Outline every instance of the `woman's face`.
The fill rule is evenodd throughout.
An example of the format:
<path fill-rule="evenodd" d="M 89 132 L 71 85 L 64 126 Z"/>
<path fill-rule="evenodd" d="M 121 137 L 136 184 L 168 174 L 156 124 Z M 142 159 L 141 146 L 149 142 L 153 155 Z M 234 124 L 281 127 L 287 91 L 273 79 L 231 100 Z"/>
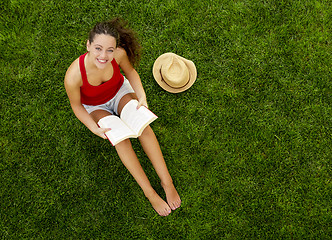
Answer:
<path fill-rule="evenodd" d="M 108 65 L 106 64 L 110 64 L 114 57 L 114 52 L 116 48 L 116 40 L 113 36 L 102 34 L 96 34 L 94 38 L 93 42 L 89 43 L 91 42 L 88 39 L 87 45 L 87 49 L 90 54 L 93 58 L 93 60 L 97 68 L 102 69 L 103 69 Z"/>

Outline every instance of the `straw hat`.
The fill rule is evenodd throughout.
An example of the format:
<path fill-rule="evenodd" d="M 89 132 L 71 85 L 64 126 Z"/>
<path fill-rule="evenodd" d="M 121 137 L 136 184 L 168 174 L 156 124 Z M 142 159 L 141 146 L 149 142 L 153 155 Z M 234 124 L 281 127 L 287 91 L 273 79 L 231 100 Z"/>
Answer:
<path fill-rule="evenodd" d="M 196 79 L 197 75 L 195 64 L 191 61 L 184 58 L 173 53 L 165 53 L 157 58 L 153 66 L 153 75 L 158 84 L 165 90 L 172 93 L 177 93 L 182 92 L 188 89 L 192 86 Z"/>

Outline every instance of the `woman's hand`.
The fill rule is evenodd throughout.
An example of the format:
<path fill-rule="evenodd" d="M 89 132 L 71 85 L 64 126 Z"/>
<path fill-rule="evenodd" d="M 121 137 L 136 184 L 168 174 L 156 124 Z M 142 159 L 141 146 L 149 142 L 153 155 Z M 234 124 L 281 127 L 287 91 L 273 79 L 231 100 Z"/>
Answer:
<path fill-rule="evenodd" d="M 138 104 L 137 109 L 138 109 L 142 106 L 146 106 L 144 107 L 148 108 L 148 106 L 146 98 L 140 98 L 142 99 L 138 99 Z"/>
<path fill-rule="evenodd" d="M 106 132 L 111 130 L 111 128 L 99 128 L 99 127 L 93 131 L 92 132 L 98 136 L 104 139 L 108 139 L 107 138 L 105 134 Z"/>

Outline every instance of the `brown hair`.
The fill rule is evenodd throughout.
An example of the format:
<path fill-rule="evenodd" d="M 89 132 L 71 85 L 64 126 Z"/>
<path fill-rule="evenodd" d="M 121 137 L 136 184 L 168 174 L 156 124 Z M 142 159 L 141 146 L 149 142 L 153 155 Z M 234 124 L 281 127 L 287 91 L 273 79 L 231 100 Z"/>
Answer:
<path fill-rule="evenodd" d="M 118 17 L 111 20 L 98 23 L 91 30 L 89 34 L 89 42 L 92 43 L 96 34 L 104 34 L 112 36 L 116 39 L 116 45 L 124 49 L 128 56 L 130 62 L 133 66 L 137 66 L 139 62 L 141 54 L 141 46 L 138 41 L 136 33 L 131 29 L 127 27 L 127 22 Z"/>

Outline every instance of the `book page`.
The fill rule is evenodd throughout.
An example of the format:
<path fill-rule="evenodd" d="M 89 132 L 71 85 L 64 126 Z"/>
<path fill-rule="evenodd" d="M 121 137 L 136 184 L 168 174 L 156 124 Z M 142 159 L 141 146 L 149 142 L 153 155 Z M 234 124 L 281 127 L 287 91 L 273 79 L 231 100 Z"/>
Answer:
<path fill-rule="evenodd" d="M 111 115 L 103 118 L 99 120 L 98 125 L 102 128 L 111 128 L 111 130 L 105 133 L 105 134 L 109 140 L 112 144 L 114 146 L 118 143 L 125 139 L 132 137 L 137 137 L 135 133 L 118 117 L 113 115 Z"/>
<path fill-rule="evenodd" d="M 147 108 L 143 106 L 138 109 L 137 110 L 138 101 L 136 100 L 131 100 L 126 104 L 121 113 L 121 114 L 120 118 L 134 131 L 137 136 L 140 136 L 146 126 L 147 126 L 156 119 L 157 119 L 157 116 L 148 109 Z"/>

